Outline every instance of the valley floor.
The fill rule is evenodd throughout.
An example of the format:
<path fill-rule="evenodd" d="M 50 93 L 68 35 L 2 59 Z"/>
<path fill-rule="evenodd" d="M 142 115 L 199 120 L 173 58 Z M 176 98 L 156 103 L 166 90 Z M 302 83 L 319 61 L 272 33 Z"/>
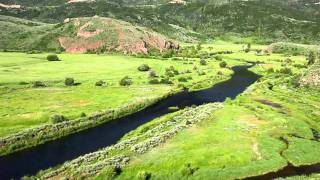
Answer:
<path fill-rule="evenodd" d="M 276 54 L 258 56 L 253 52 L 246 53 L 241 50 L 241 45 L 213 44 L 215 45 L 205 45 L 202 51 L 206 52 L 233 49 L 233 54 L 222 54 L 223 60 L 227 62 L 229 67 L 247 63 L 245 61 L 260 62 L 250 69 L 263 77 L 234 100 L 228 99 L 222 104 L 213 103 L 196 107 L 190 107 L 156 119 L 127 134 L 115 145 L 73 160 L 62 165 L 41 172 L 33 178 L 60 178 L 64 177 L 102 179 L 234 179 L 250 177 L 278 171 L 290 164 L 297 166 L 320 163 L 320 144 L 319 140 L 320 124 L 320 90 L 313 88 L 297 86 L 298 77 L 306 71 L 304 56 L 291 56 Z M 193 89 L 201 89 L 226 79 L 231 75 L 231 69 L 219 67 L 220 60 L 209 58 L 207 66 L 201 66 L 198 59 L 192 58 L 188 59 L 168 60 L 137 58 L 121 56 L 75 55 L 61 54 L 62 62 L 45 62 L 44 55 L 29 55 L 14 53 L 1 53 L 0 69 L 1 101 L 6 108 L 1 110 L 0 133 L 2 137 L 40 124 L 51 123 L 48 118 L 51 114 L 62 113 L 71 119 L 79 116 L 81 112 L 90 113 L 103 109 L 113 108 L 132 101 L 137 97 L 142 98 L 160 95 L 165 92 L 177 90 L 182 87 Z M 189 69 L 193 72 L 177 75 L 174 85 L 149 85 L 147 74 L 137 71 L 137 67 L 142 64 L 148 64 L 160 75 L 165 73 L 165 68 L 171 65 L 181 72 Z M 44 88 L 30 88 L 30 84 L 24 85 L 20 82 L 29 82 L 41 79 L 51 86 Z M 134 83 L 132 87 L 120 87 L 117 82 L 125 75 L 132 76 Z M 62 79 L 70 76 L 83 84 L 73 87 L 63 87 Z M 105 80 L 109 84 L 105 87 L 94 87 L 96 80 Z M 185 82 L 181 85 L 177 78 L 191 76 L 192 80 Z M 207 73 L 200 75 L 194 66 Z M 210 78 L 212 82 L 199 84 L 199 82 L 207 82 Z M 285 68 L 290 69 L 289 73 Z"/>

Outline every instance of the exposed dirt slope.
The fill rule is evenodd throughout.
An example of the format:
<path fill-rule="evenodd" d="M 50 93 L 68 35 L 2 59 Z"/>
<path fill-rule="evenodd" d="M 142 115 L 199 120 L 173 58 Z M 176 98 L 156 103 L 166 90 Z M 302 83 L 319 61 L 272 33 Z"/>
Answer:
<path fill-rule="evenodd" d="M 119 51 L 128 54 L 144 53 L 145 54 L 152 50 L 162 51 L 168 49 L 176 49 L 180 47 L 177 44 L 162 35 L 145 28 L 133 25 L 127 22 L 108 18 L 96 17 L 91 17 L 67 19 L 65 20 L 62 28 L 63 32 L 58 38 L 60 45 L 69 53 L 85 53 L 89 51 L 97 51 L 101 52 L 108 51 Z"/>

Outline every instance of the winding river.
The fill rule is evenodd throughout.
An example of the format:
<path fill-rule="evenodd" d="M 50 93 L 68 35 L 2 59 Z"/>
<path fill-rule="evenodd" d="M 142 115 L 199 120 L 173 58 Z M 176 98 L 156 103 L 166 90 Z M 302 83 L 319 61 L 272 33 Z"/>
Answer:
<path fill-rule="evenodd" d="M 109 122 L 102 125 L 73 134 L 35 147 L 8 155 L 0 158 L 0 180 L 11 179 L 18 179 L 25 175 L 34 175 L 40 170 L 49 168 L 63 163 L 66 161 L 71 160 L 88 153 L 93 152 L 116 143 L 119 140 L 127 133 L 135 129 L 141 125 L 170 112 L 167 108 L 174 106 L 182 108 L 193 105 L 199 105 L 212 102 L 222 102 L 228 97 L 233 99 L 244 91 L 249 86 L 258 80 L 260 76 L 248 70 L 252 66 L 237 66 L 232 68 L 234 73 L 230 79 L 215 85 L 211 88 L 195 92 L 184 91 L 169 97 L 141 111 L 120 119 Z"/>

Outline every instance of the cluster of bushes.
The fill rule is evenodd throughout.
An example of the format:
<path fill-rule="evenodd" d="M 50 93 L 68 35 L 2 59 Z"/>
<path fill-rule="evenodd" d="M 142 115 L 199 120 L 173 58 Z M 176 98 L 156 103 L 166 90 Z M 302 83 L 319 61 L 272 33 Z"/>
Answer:
<path fill-rule="evenodd" d="M 291 43 L 277 42 L 279 43 L 274 43 L 269 46 L 269 48 L 273 53 L 277 53 L 291 55 L 297 56 L 298 55 L 305 55 L 309 53 L 311 51 L 318 51 L 316 50 L 320 47 L 310 45 L 306 45 L 300 44 Z"/>

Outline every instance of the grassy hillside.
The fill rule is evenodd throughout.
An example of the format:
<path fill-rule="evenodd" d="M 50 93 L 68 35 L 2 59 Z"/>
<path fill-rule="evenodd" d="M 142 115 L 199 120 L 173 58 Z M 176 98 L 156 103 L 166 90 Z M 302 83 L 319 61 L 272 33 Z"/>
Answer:
<path fill-rule="evenodd" d="M 230 4 L 225 1 L 199 1 L 201 0 L 189 1 L 186 5 L 180 4 L 171 4 L 166 1 L 160 2 L 148 1 L 148 4 L 152 4 L 157 6 L 138 5 L 146 3 L 143 1 L 106 1 L 99 0 L 92 3 L 73 3 L 69 4 L 63 3 L 58 3 L 54 6 L 34 5 L 25 6 L 23 11 L 9 10 L 5 10 L 0 13 L 1 14 L 36 20 L 39 21 L 55 23 L 60 22 L 69 17 L 74 18 L 84 16 L 92 16 L 96 15 L 124 20 L 135 24 L 139 24 L 176 39 L 186 41 L 197 39 L 223 37 L 221 38 L 239 37 L 251 37 L 251 41 L 263 43 L 273 41 L 289 41 L 310 43 L 319 41 L 320 37 L 318 30 L 320 26 L 320 15 L 315 9 L 319 6 L 309 1 L 280 1 L 276 0 L 260 1 L 230 1 Z"/>
<path fill-rule="evenodd" d="M 53 51 L 65 51 L 71 53 L 102 52 L 122 52 L 128 54 L 135 54 L 139 53 L 146 54 L 153 51 L 160 52 L 172 49 L 178 49 L 178 45 L 164 36 L 160 34 L 143 27 L 135 26 L 126 22 L 108 18 L 95 17 L 89 18 L 82 18 L 66 19 L 63 23 L 55 24 L 46 24 L 5 16 L 0 16 L 0 22 L 3 29 L 1 32 L 0 49 L 13 50 L 22 50 L 26 51 L 30 50 Z"/>

